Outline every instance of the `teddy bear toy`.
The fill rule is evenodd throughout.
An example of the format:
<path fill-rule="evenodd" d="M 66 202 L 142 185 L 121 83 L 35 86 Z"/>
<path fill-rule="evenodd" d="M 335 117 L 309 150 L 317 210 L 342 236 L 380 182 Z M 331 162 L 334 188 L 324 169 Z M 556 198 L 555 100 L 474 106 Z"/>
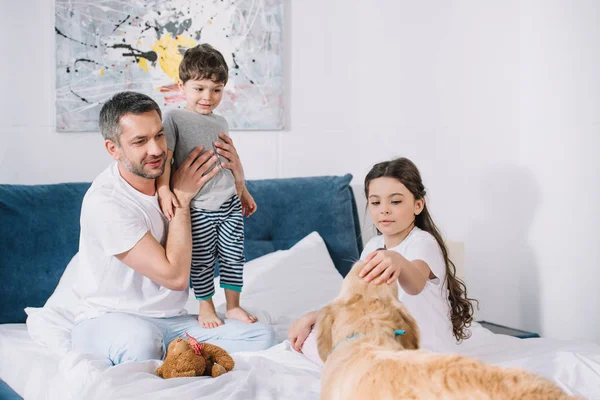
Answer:
<path fill-rule="evenodd" d="M 209 376 L 216 377 L 232 370 L 234 366 L 234 362 L 230 355 L 220 347 L 206 343 L 200 343 L 186 332 L 185 333 L 189 340 L 178 338 L 174 340 L 169 344 L 164 362 L 156 371 L 157 375 L 165 379 L 179 377 Z"/>

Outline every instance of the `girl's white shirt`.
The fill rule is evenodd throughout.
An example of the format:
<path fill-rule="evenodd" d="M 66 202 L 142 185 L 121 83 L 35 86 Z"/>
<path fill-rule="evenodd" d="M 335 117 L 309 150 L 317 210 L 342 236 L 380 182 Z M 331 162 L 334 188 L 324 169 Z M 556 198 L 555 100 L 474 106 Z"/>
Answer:
<path fill-rule="evenodd" d="M 434 237 L 429 233 L 415 226 L 407 237 L 397 246 L 387 250 L 396 251 L 409 261 L 420 260 L 427 264 L 436 278 L 427 281 L 422 291 L 416 295 L 407 294 L 398 283 L 399 299 L 407 308 L 417 322 L 420 330 L 421 348 L 437 352 L 446 352 L 455 350 L 456 342 L 452 332 L 452 324 L 450 318 L 450 306 L 448 300 L 448 290 L 445 282 L 446 274 L 446 267 L 441 249 Z M 384 239 L 381 235 L 373 238 L 366 244 L 361 256 L 361 260 L 365 260 L 368 254 L 374 251 L 385 247 Z"/>

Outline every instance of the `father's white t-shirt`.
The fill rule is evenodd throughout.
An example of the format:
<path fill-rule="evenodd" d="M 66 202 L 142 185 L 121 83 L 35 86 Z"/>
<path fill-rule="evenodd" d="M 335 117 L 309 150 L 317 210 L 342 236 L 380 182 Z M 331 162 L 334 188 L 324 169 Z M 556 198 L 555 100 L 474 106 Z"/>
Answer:
<path fill-rule="evenodd" d="M 420 260 L 425 262 L 436 277 L 427 281 L 423 290 L 418 295 L 411 295 L 406 293 L 398 283 L 399 299 L 407 308 L 417 322 L 421 335 L 421 348 L 438 352 L 452 351 L 456 342 L 453 335 L 450 317 L 450 307 L 448 303 L 448 290 L 445 282 L 446 268 L 442 252 L 435 238 L 429 233 L 415 226 L 407 237 L 397 246 L 388 250 L 396 251 L 409 261 Z M 365 259 L 367 255 L 378 249 L 384 248 L 384 236 L 376 236 L 367 243 L 361 255 L 361 260 Z"/>
<path fill-rule="evenodd" d="M 157 318 L 168 317 L 185 314 L 184 307 L 188 298 L 188 290 L 180 291 L 173 291 L 154 282 L 118 260 L 115 256 L 132 249 L 148 231 L 163 247 L 166 239 L 167 221 L 160 209 L 157 195 L 149 196 L 138 191 L 121 178 L 116 161 L 96 178 L 84 197 L 82 206 L 80 222 L 81 226 L 77 272 L 77 279 L 73 289 L 80 299 L 80 303 L 76 313 L 76 321 L 97 317 L 108 312 L 121 312 Z"/>

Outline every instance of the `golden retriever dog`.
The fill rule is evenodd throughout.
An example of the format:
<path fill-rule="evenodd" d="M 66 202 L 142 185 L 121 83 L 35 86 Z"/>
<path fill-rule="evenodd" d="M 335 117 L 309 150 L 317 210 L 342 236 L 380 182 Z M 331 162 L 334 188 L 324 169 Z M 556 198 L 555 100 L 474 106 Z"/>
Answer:
<path fill-rule="evenodd" d="M 442 354 L 419 350 L 419 330 L 416 322 L 399 300 L 397 285 L 378 285 L 365 283 L 358 275 L 364 264 L 358 261 L 344 280 L 340 294 L 333 302 L 320 311 L 316 322 L 318 353 L 325 363 L 322 373 L 321 398 L 325 400 L 355 399 L 359 400 L 416 399 L 534 399 L 545 400 L 574 398 L 566 394 L 552 382 L 540 376 L 520 369 L 498 367 L 470 358 L 454 354 Z M 396 336 L 395 330 L 405 330 L 404 334 Z"/>

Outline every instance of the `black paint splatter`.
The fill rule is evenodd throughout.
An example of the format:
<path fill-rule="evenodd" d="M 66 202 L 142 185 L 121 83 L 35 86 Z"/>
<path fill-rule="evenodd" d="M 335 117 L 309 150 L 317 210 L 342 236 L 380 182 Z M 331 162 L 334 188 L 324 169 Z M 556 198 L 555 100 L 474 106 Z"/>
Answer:
<path fill-rule="evenodd" d="M 116 44 L 109 47 L 117 49 L 120 48 L 127 49 L 131 51 L 130 53 L 123 53 L 122 55 L 126 57 L 133 57 L 136 59 L 140 58 L 144 58 L 151 62 L 156 62 L 158 58 L 156 52 L 152 51 L 144 52 L 140 50 L 134 48 L 130 45 L 126 44 Z"/>
<path fill-rule="evenodd" d="M 127 16 L 124 20 L 119 22 L 115 27 L 115 29 L 111 32 L 113 33 L 125 22 L 130 18 L 130 15 L 127 15 Z M 130 23 L 129 23 L 130 25 L 132 24 Z"/>
<path fill-rule="evenodd" d="M 154 29 L 158 38 L 160 35 L 160 29 L 156 26 L 151 25 L 147 22 L 145 22 L 146 28 L 141 31 L 141 33 L 143 33 L 148 30 L 150 29 Z"/>
<path fill-rule="evenodd" d="M 71 40 L 77 43 L 90 47 L 94 48 L 98 48 L 98 46 L 96 45 L 90 45 L 72 38 L 66 35 L 59 30 L 55 26 L 55 31 L 58 35 L 62 36 L 67 39 Z"/>
<path fill-rule="evenodd" d="M 239 71 L 240 69 L 240 68 L 236 60 L 236 56 L 235 53 L 232 53 L 233 67 L 235 69 Z M 245 75 L 248 80 L 251 84 L 255 84 L 255 82 L 246 75 Z M 237 71 L 236 71 L 235 75 L 237 76 L 239 75 Z"/>
<path fill-rule="evenodd" d="M 78 62 L 86 62 L 95 64 L 100 65 L 102 65 L 97 62 L 89 59 L 81 58 L 80 59 L 76 59 L 73 65 L 73 69 L 74 67 L 75 71 L 77 71 L 76 67 Z"/>
<path fill-rule="evenodd" d="M 70 90 L 73 95 L 74 95 L 82 101 L 89 104 L 91 103 L 86 99 L 77 94 L 71 89 Z"/>
<path fill-rule="evenodd" d="M 235 53 L 232 53 L 232 57 L 234 65 L 233 67 L 236 69 L 239 69 L 239 65 L 237 64 L 236 59 Z"/>

